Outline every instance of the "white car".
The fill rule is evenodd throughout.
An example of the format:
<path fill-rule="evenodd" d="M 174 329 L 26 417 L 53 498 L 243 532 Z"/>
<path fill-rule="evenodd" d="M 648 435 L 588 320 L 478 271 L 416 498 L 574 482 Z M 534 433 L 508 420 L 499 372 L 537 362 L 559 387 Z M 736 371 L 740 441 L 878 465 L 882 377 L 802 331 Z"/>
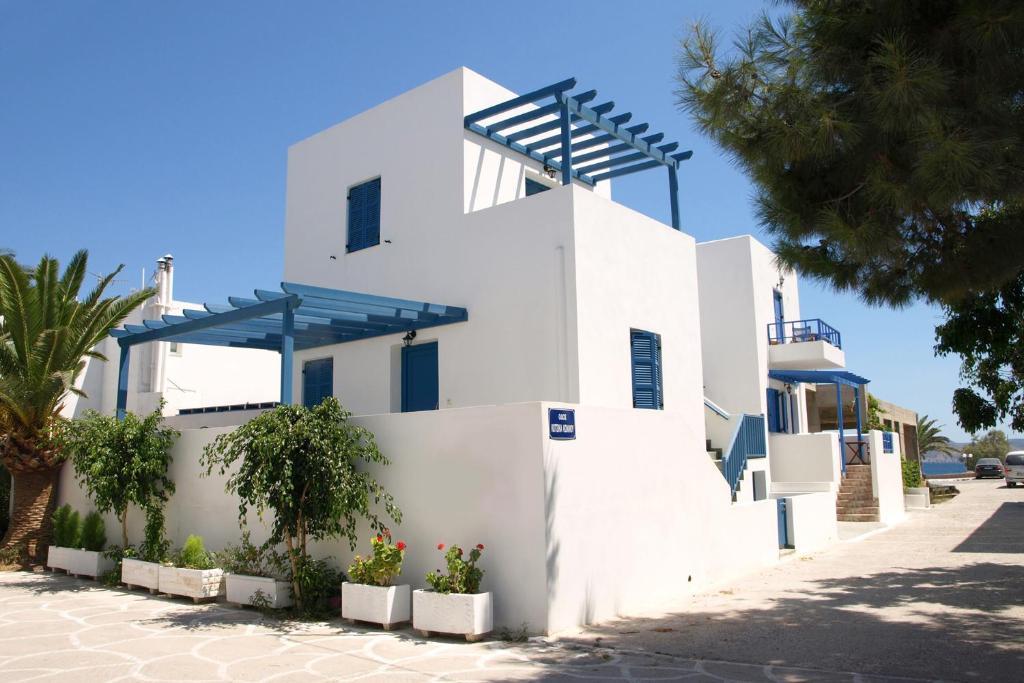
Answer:
<path fill-rule="evenodd" d="M 1013 451 L 1007 454 L 1005 462 L 1005 479 L 1008 487 L 1014 487 L 1019 483 L 1024 484 L 1024 451 Z"/>

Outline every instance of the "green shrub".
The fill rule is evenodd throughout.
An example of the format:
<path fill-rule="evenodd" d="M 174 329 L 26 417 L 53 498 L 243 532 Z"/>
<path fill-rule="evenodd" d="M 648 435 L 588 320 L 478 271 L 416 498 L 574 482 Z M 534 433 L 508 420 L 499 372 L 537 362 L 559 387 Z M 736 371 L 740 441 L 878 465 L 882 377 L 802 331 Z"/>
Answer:
<path fill-rule="evenodd" d="M 299 560 L 295 574 L 294 581 L 298 586 L 304 599 L 300 606 L 297 602 L 296 607 L 300 616 L 311 618 L 325 617 L 334 615 L 329 603 L 330 598 L 339 596 L 341 584 L 345 577 L 342 573 L 333 567 L 325 560 L 316 560 L 307 556 Z"/>
<path fill-rule="evenodd" d="M 190 535 L 181 549 L 175 555 L 173 559 L 173 564 L 178 567 L 193 569 L 211 569 L 217 567 L 212 554 L 207 552 L 204 546 L 202 538 L 196 535 Z"/>
<path fill-rule="evenodd" d="M 93 551 L 102 551 L 106 544 L 107 539 L 106 537 L 104 520 L 98 512 L 94 511 L 88 513 L 82 522 L 80 531 L 79 544 L 82 549 Z"/>
<path fill-rule="evenodd" d="M 904 488 L 916 488 L 922 485 L 920 470 L 918 463 L 905 458 L 902 458 L 902 472 Z"/>
<path fill-rule="evenodd" d="M 436 592 L 443 593 L 474 594 L 480 592 L 480 586 L 484 572 L 476 566 L 484 548 L 483 544 L 479 544 L 470 552 L 468 561 L 463 559 L 463 551 L 458 545 L 452 545 L 445 554 L 448 571 L 447 575 L 441 573 L 440 569 L 426 575 L 426 581 Z M 438 550 L 444 550 L 444 544 L 438 544 Z"/>
<path fill-rule="evenodd" d="M 56 547 L 77 548 L 79 543 L 80 521 L 79 513 L 72 508 L 68 503 L 57 509 L 52 516 L 53 532 L 53 542 Z"/>
<path fill-rule="evenodd" d="M 399 541 L 393 546 L 391 542 L 392 538 L 389 531 L 385 531 L 371 539 L 372 556 L 365 558 L 357 555 L 348 570 L 349 580 L 355 583 L 382 586 L 389 586 L 395 577 L 400 575 L 406 545 L 403 541 Z"/>
<path fill-rule="evenodd" d="M 217 564 L 221 568 L 226 572 L 241 575 L 281 579 L 287 575 L 288 560 L 284 554 L 276 552 L 266 544 L 259 546 L 252 544 L 249 531 L 244 531 L 239 546 L 226 545 L 224 549 L 215 555 Z"/>

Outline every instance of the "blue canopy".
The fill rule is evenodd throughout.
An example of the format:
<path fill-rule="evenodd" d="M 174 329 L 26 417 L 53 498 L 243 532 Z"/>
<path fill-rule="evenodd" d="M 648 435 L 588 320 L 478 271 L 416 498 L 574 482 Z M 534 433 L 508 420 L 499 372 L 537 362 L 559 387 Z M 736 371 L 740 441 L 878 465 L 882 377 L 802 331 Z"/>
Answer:
<path fill-rule="evenodd" d="M 840 384 L 855 387 L 868 384 L 870 380 L 847 371 L 831 370 L 769 370 L 769 377 L 781 381 L 792 384 L 801 383 L 826 384 Z"/>
<path fill-rule="evenodd" d="M 407 300 L 284 282 L 280 291 L 255 290 L 255 299 L 229 296 L 228 305 L 204 304 L 204 310 L 185 310 L 182 315 L 165 315 L 159 320 L 145 320 L 142 325 L 127 324 L 123 328 L 111 330 L 121 349 L 117 407 L 119 416 L 123 416 L 126 406 L 130 347 L 142 343 L 160 341 L 279 351 L 282 355 L 281 380 L 281 403 L 291 403 L 292 356 L 293 350 L 301 350 L 466 321 L 469 315 L 465 308 Z"/>

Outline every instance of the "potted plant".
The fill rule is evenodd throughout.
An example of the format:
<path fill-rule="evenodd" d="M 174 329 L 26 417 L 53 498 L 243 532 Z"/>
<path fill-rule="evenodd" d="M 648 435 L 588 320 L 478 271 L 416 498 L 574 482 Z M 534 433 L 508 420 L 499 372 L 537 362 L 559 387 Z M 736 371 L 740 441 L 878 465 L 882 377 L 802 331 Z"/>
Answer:
<path fill-rule="evenodd" d="M 478 640 L 493 629 L 493 605 L 491 592 L 480 593 L 480 586 L 484 571 L 476 566 L 484 549 L 483 544 L 479 544 L 469 552 L 468 560 L 464 558 L 463 549 L 453 544 L 444 555 L 449 573 L 443 574 L 440 569 L 426 575 L 426 580 L 433 590 L 417 590 L 413 592 L 413 627 L 426 638 L 433 632 L 462 635 L 470 642 Z M 438 550 L 445 551 L 445 544 L 438 544 Z"/>
<path fill-rule="evenodd" d="M 402 540 L 393 545 L 390 532 L 386 529 L 371 540 L 371 556 L 364 558 L 357 555 L 348 570 L 349 582 L 342 582 L 342 596 L 341 609 L 342 617 L 351 621 L 364 621 L 379 624 L 387 631 L 396 624 L 410 621 L 411 599 L 411 588 L 408 584 L 392 585 L 393 580 L 400 575 L 406 545 Z"/>
<path fill-rule="evenodd" d="M 83 519 L 78 535 L 78 548 L 68 549 L 68 565 L 66 569 L 68 574 L 96 578 L 113 568 L 114 562 L 103 552 L 106 545 L 106 537 L 104 521 L 98 512 L 92 511 Z"/>
<path fill-rule="evenodd" d="M 312 408 L 287 404 L 263 413 L 233 431 L 220 435 L 205 448 L 201 461 L 208 476 L 215 470 L 228 477 L 225 490 L 239 497 L 239 518 L 242 523 L 250 510 L 274 512 L 267 545 L 285 545 L 295 609 L 305 616 L 322 616 L 329 612 L 329 601 L 338 593 L 340 574 L 324 560 L 310 557 L 307 542 L 344 537 L 354 551 L 358 519 L 366 519 L 373 530 L 385 528 L 375 511 L 377 507 L 398 524 L 402 515 L 389 493 L 373 477 L 365 465 L 388 465 L 388 459 L 381 453 L 371 432 L 348 421 L 350 414 L 331 396 Z"/>
<path fill-rule="evenodd" d="M 48 549 L 46 565 L 52 569 L 60 569 L 68 572 L 70 565 L 70 551 L 78 545 L 78 539 L 80 523 L 80 515 L 68 503 L 59 507 L 52 516 L 53 538 L 53 543 Z"/>
<path fill-rule="evenodd" d="M 206 551 L 201 536 L 190 535 L 181 549 L 172 555 L 171 562 L 159 565 L 159 591 L 166 594 L 192 598 L 197 603 L 204 599 L 215 598 L 223 594 L 223 570 L 216 567 L 215 557 Z"/>
<path fill-rule="evenodd" d="M 160 564 L 166 560 L 170 545 L 164 534 L 164 520 L 162 501 L 154 501 L 146 510 L 145 516 L 146 520 L 143 543 L 137 549 L 129 546 L 122 549 L 121 568 L 121 582 L 131 589 L 137 586 L 148 589 L 152 593 L 158 592 Z"/>
<path fill-rule="evenodd" d="M 292 601 L 290 583 L 282 579 L 283 572 L 279 570 L 288 560 L 265 546 L 256 546 L 251 543 L 249 532 L 244 531 L 239 546 L 227 546 L 222 552 L 217 554 L 218 565 L 223 569 L 227 601 L 240 606 L 246 605 L 276 609 L 292 606 Z"/>

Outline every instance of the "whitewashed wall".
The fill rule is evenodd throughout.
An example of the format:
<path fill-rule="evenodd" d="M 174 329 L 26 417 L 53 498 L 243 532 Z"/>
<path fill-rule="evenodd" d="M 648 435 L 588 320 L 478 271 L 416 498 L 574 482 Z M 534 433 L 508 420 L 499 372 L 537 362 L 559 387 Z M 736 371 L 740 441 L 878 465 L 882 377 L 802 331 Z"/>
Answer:
<path fill-rule="evenodd" d="M 899 523 L 905 516 L 905 503 L 902 472 L 901 445 L 899 435 L 893 433 L 893 453 L 884 453 L 882 443 L 883 431 L 873 430 L 867 433 L 869 444 L 873 494 L 878 501 L 880 521 L 886 524 Z"/>
<path fill-rule="evenodd" d="M 421 587 L 426 573 L 442 565 L 436 543 L 486 544 L 484 587 L 495 592 L 496 626 L 516 627 L 527 622 L 532 631 L 554 631 L 660 606 L 665 601 L 771 564 L 778 556 L 774 500 L 733 506 L 725 481 L 701 449 L 684 450 L 678 444 L 699 443 L 703 434 L 676 413 L 535 403 L 361 417 L 354 420 L 374 431 L 392 466 L 377 471 L 377 476 L 395 496 L 405 516 L 393 533 L 410 545 L 402 580 Z M 238 541 L 237 502 L 223 492 L 223 478 L 199 478 L 201 447 L 230 428 L 185 430 L 174 450 L 172 474 L 178 489 L 168 508 L 168 532 L 176 545 L 193 532 L 203 536 L 210 550 Z M 559 443 L 547 439 L 547 407 L 575 407 L 578 439 Z M 89 507 L 66 467 L 58 496 L 84 511 Z M 317 555 L 334 557 L 345 567 L 354 553 L 336 541 L 316 548 Z M 131 542 L 141 540 L 142 518 L 134 515 Z M 116 519 L 108 518 L 108 537 L 117 537 Z M 254 517 L 254 539 L 264 538 Z"/>
<path fill-rule="evenodd" d="M 800 553 L 807 553 L 823 549 L 839 540 L 836 510 L 836 494 L 830 491 L 787 496 L 789 539 L 795 550 Z"/>
<path fill-rule="evenodd" d="M 835 432 L 801 434 L 769 434 L 770 465 L 773 482 L 777 484 L 787 484 L 786 491 L 794 491 L 792 484 L 826 482 L 831 490 L 837 490 L 841 480 L 841 468 L 838 438 Z M 807 487 L 802 490 L 816 490 L 816 487 Z"/>

